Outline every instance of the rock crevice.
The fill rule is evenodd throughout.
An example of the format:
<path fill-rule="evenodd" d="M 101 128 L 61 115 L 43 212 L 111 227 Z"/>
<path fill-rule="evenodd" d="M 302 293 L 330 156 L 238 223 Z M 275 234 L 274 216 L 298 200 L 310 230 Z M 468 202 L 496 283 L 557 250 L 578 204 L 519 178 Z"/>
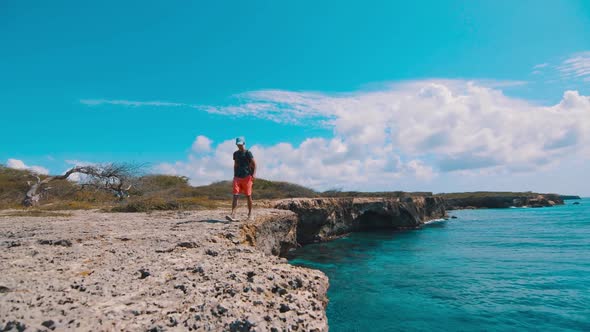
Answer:
<path fill-rule="evenodd" d="M 268 255 L 281 256 L 285 256 L 290 249 L 297 247 L 296 237 L 298 220 L 296 215 L 287 211 L 273 211 L 268 214 L 262 215 L 247 223 L 241 224 L 241 242 L 252 246 Z"/>

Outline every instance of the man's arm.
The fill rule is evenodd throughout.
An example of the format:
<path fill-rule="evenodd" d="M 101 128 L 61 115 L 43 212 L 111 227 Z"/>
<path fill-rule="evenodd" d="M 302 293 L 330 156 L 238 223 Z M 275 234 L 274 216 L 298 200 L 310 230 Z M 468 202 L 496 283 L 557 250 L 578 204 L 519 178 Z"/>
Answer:
<path fill-rule="evenodd" d="M 238 164 L 236 157 L 236 152 L 233 153 L 234 167 L 234 175 L 232 176 L 236 177 L 237 172 Z"/>
<path fill-rule="evenodd" d="M 256 176 L 256 163 L 254 159 L 251 159 L 250 162 L 250 168 L 252 172 L 252 178 L 255 178 Z"/>

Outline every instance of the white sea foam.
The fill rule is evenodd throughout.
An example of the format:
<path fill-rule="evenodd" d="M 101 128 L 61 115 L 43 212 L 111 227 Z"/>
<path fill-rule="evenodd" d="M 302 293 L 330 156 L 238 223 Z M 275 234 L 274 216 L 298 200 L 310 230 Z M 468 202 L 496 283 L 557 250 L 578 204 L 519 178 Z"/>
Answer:
<path fill-rule="evenodd" d="M 440 219 L 436 219 L 430 220 L 425 222 L 424 224 L 428 224 L 440 222 L 446 221 L 448 219 L 442 218 L 438 218 Z"/>

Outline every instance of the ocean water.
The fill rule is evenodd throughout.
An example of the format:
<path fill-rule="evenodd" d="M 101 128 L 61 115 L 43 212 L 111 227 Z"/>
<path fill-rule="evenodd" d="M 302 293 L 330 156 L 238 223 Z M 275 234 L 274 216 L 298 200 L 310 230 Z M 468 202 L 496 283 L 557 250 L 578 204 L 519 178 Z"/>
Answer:
<path fill-rule="evenodd" d="M 575 200 L 566 201 L 566 205 L 548 208 L 523 208 L 449 211 L 456 219 L 432 223 L 419 230 L 399 232 L 382 231 L 378 232 L 354 233 L 345 238 L 326 243 L 309 245 L 295 251 L 290 263 L 322 270 L 330 277 L 330 284 L 327 314 L 331 331 L 590 331 L 590 199 L 582 199 L 579 205 L 573 205 Z"/>

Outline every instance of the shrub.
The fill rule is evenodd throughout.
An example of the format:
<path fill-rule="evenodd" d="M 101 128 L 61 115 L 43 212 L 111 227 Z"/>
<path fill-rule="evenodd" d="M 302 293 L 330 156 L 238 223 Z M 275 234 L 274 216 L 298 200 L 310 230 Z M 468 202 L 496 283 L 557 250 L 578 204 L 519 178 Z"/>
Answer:
<path fill-rule="evenodd" d="M 56 212 L 34 209 L 29 209 L 27 210 L 11 211 L 7 213 L 2 214 L 2 216 L 21 217 L 68 217 L 72 215 L 71 213 L 63 212 Z"/>
<path fill-rule="evenodd" d="M 157 175 L 147 175 L 141 177 L 136 180 L 133 187 L 132 186 L 131 194 L 138 195 L 142 195 L 146 193 L 154 192 L 164 190 L 185 188 L 189 188 L 190 186 L 188 183 L 188 178 L 183 176 Z"/>
<path fill-rule="evenodd" d="M 153 211 L 176 210 L 180 209 L 180 204 L 175 201 L 168 201 L 160 197 L 152 197 L 150 198 L 141 199 L 129 202 L 119 206 L 114 207 L 110 210 L 113 212 L 144 212 Z"/>
<path fill-rule="evenodd" d="M 223 201 L 217 200 L 211 200 L 206 197 L 185 197 L 176 199 L 176 202 L 184 209 L 213 209 L 221 207 L 230 203 L 230 202 L 224 204 Z"/>
<path fill-rule="evenodd" d="M 36 180 L 29 171 L 12 169 L 0 165 L 0 207 L 5 208 L 16 205 L 20 205 L 28 188 L 27 181 Z"/>
<path fill-rule="evenodd" d="M 68 201 L 58 201 L 60 202 L 51 203 L 39 206 L 39 209 L 51 211 L 62 210 L 86 210 L 93 209 L 97 208 L 97 205 L 90 202 Z"/>

